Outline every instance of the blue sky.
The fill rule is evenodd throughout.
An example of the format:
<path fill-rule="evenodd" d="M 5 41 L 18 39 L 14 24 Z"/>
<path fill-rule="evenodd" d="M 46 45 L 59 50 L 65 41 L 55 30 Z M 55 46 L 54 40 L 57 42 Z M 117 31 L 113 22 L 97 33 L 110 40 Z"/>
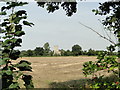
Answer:
<path fill-rule="evenodd" d="M 43 43 L 49 42 L 51 49 L 52 49 L 54 45 L 58 45 L 60 49 L 66 49 L 64 50 L 70 49 L 71 51 L 71 47 L 76 44 L 78 44 L 84 49 L 82 50 L 86 50 L 90 48 L 98 50 L 101 50 L 106 49 L 106 45 L 107 47 L 110 43 L 107 41 L 98 36 L 97 34 L 83 26 L 78 23 L 79 21 L 84 24 L 89 26 L 95 30 L 99 32 L 104 36 L 103 27 L 99 21 L 97 20 L 100 19 L 102 20 L 103 17 L 99 16 L 95 16 L 93 12 L 92 13 L 92 9 L 94 9 L 98 8 L 99 5 L 98 2 L 79 2 L 77 6 L 77 13 L 70 17 L 68 17 L 65 15 L 65 11 L 61 8 L 53 13 L 49 13 L 49 15 L 47 11 L 45 8 L 38 7 L 36 3 L 35 2 L 31 2 L 26 6 L 23 8 L 26 9 L 28 14 L 28 20 L 34 23 L 36 25 L 31 28 L 27 27 L 24 27 L 24 31 L 26 32 L 26 35 L 22 37 L 23 39 L 22 47 L 18 49 L 22 50 L 31 49 L 35 49 L 35 47 L 41 47 L 45 44 Z M 24 7 L 20 8 L 21 9 Z"/>

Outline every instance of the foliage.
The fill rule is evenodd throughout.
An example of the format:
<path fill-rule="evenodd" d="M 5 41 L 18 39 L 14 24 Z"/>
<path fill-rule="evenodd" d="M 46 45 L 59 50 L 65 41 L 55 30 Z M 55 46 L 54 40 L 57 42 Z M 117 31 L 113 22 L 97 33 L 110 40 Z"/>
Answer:
<path fill-rule="evenodd" d="M 47 43 L 49 42 L 45 43 L 43 47 L 44 47 L 44 55 L 49 55 L 50 49 L 49 43 Z"/>
<path fill-rule="evenodd" d="M 83 72 L 85 76 L 89 75 L 93 75 L 93 78 L 91 79 L 93 83 L 93 84 L 90 85 L 91 88 L 97 88 L 112 89 L 116 89 L 120 88 L 120 78 L 119 78 L 120 74 L 119 72 L 120 70 L 120 65 L 119 61 L 120 55 L 120 51 L 118 51 L 118 57 L 113 55 L 112 55 L 114 50 L 117 45 L 119 49 L 120 47 L 120 17 L 119 19 L 120 13 L 120 1 L 116 2 L 106 2 L 102 4 L 100 2 L 99 10 L 93 10 L 97 16 L 97 14 L 100 15 L 106 15 L 106 19 L 104 20 L 103 21 L 103 25 L 109 30 L 115 34 L 118 39 L 118 43 L 114 45 L 110 45 L 107 49 L 109 50 L 109 56 L 106 52 L 105 54 L 104 52 L 99 54 L 97 59 L 99 60 L 94 62 L 90 61 L 83 64 L 84 68 L 83 67 Z M 116 82 L 107 80 L 105 81 L 101 81 L 104 77 L 104 75 L 100 75 L 99 77 L 94 73 L 102 70 L 107 70 L 109 74 L 109 72 L 111 72 L 119 79 L 114 81 Z"/>
<path fill-rule="evenodd" d="M 22 60 L 15 64 L 13 61 L 18 59 L 20 55 L 20 51 L 19 50 L 15 50 L 15 47 L 20 47 L 22 42 L 21 36 L 25 35 L 25 32 L 23 31 L 22 30 L 23 25 L 31 26 L 35 24 L 26 21 L 27 17 L 27 14 L 25 10 L 21 10 L 15 11 L 15 8 L 21 6 L 23 6 L 27 4 L 26 2 L 8 2 L 7 1 L 6 6 L 1 7 L 1 10 L 0 15 L 4 16 L 3 17 L 0 24 L 2 31 L 3 36 L 2 38 L 4 39 L 2 45 L 2 58 L 0 58 L 0 64 L 1 68 L 0 75 L 2 75 L 2 89 L 19 89 L 20 87 L 18 80 L 21 79 L 24 81 L 24 86 L 27 88 L 34 88 L 32 81 L 32 76 L 30 75 L 25 74 L 23 71 L 32 71 L 31 63 L 27 61 L 23 60 Z M 11 12 L 11 13 L 9 12 L 10 10 Z"/>
<path fill-rule="evenodd" d="M 95 56 L 96 54 L 95 50 L 93 50 L 90 48 L 87 53 L 88 56 Z"/>
<path fill-rule="evenodd" d="M 22 50 L 20 56 L 23 57 L 33 57 L 38 56 L 36 57 L 43 56 L 75 56 L 71 50 L 67 50 L 61 49 L 60 51 L 61 55 L 54 55 L 53 51 L 54 53 L 54 51 L 51 50 L 49 46 L 49 48 L 47 52 L 48 53 L 44 53 L 46 52 L 44 48 L 45 47 L 37 47 L 33 50 Z M 110 54 L 114 55 L 118 55 L 117 54 L 116 52 L 109 52 L 102 50 L 94 50 L 90 48 L 90 49 L 86 51 L 82 51 L 82 49 L 79 54 L 80 55 L 94 56 L 99 55 L 99 53 L 104 52 L 109 54 L 107 55 L 112 55 Z"/>
<path fill-rule="evenodd" d="M 103 19 L 103 24 L 106 28 L 112 32 L 113 32 L 113 34 L 117 36 L 118 40 L 118 43 L 115 45 L 119 47 L 120 45 L 120 16 L 119 18 L 120 14 L 120 1 L 116 2 L 106 2 L 102 4 L 100 3 L 99 9 L 97 10 L 93 10 L 93 13 L 94 11 L 96 15 L 106 15 L 106 19 L 104 21 Z M 118 57 L 120 57 L 119 54 Z"/>
<path fill-rule="evenodd" d="M 44 49 L 41 47 L 36 47 L 34 51 L 33 51 L 36 56 L 43 56 L 44 54 Z"/>
<path fill-rule="evenodd" d="M 92 75 L 93 75 L 93 78 L 91 80 L 94 82 L 91 86 L 91 88 L 120 88 L 120 84 L 114 84 L 117 82 L 119 83 L 119 80 L 118 80 L 115 82 L 110 82 L 109 80 L 107 81 L 101 82 L 101 81 L 104 77 L 104 75 L 101 75 L 99 76 L 95 73 L 99 71 L 104 71 L 105 69 L 108 73 L 112 73 L 111 72 L 118 78 L 119 78 L 118 71 L 118 67 L 119 63 L 117 61 L 117 56 L 109 55 L 108 57 L 107 53 L 101 52 L 100 54 L 99 52 L 98 58 L 97 56 L 98 61 L 92 62 L 93 61 L 86 62 L 83 64 L 84 68 L 83 67 L 83 72 L 85 76 Z"/>
<path fill-rule="evenodd" d="M 89 87 L 90 85 L 96 83 L 94 82 L 93 81 L 93 80 L 85 78 L 86 79 L 73 80 L 62 82 L 52 82 L 49 84 L 51 88 L 61 88 L 67 90 L 68 90 L 72 88 L 72 89 L 83 90 L 97 90 L 95 88 L 91 88 Z M 106 81 L 113 82 L 117 82 L 115 83 L 113 84 L 118 84 L 117 80 L 118 82 L 118 77 L 114 76 L 115 75 L 111 75 L 108 77 L 103 78 L 99 81 L 102 82 Z M 102 88 L 98 89 L 101 90 Z M 111 90 L 109 89 L 108 89 L 107 90 Z M 105 90 L 105 88 L 102 89 L 104 89 Z M 114 90 L 113 88 L 112 90 Z"/>
<path fill-rule="evenodd" d="M 74 56 L 77 56 L 82 54 L 81 51 L 82 53 L 82 48 L 78 45 L 74 45 L 72 48 L 72 52 Z"/>
<path fill-rule="evenodd" d="M 66 50 L 63 55 L 66 56 L 72 56 L 73 55 L 71 51 L 70 50 Z"/>
<path fill-rule="evenodd" d="M 61 6 L 66 12 L 67 17 L 68 16 L 72 16 L 74 12 L 75 14 L 77 10 L 76 6 L 77 4 L 77 2 L 75 0 L 71 2 L 70 1 L 66 2 L 65 2 L 61 0 L 58 2 L 51 2 L 48 0 L 49 1 L 46 0 L 45 2 L 41 1 L 43 2 L 39 2 L 39 0 L 34 0 L 37 1 L 38 6 L 42 7 L 42 8 L 46 7 L 46 9 L 49 13 L 52 12 L 53 12 L 59 9 L 60 7 Z"/>
<path fill-rule="evenodd" d="M 27 56 L 33 56 L 34 54 L 35 53 L 31 50 L 27 50 L 26 55 Z"/>
<path fill-rule="evenodd" d="M 34 25 L 34 24 L 24 20 L 24 21 L 21 20 L 28 18 L 27 17 L 27 15 L 25 10 L 20 10 L 16 12 L 14 12 L 14 8 L 18 6 L 22 6 L 28 3 L 18 2 L 7 2 L 7 5 L 9 6 L 3 6 L 1 9 L 0 15 L 7 15 L 7 10 L 11 10 L 12 8 L 12 14 L 8 16 L 10 17 L 8 19 L 4 19 L 3 23 L 1 25 L 3 28 L 2 33 L 6 35 L 2 38 L 5 40 L 2 45 L 3 47 L 3 54 L 1 60 L 2 65 L 6 65 L 5 68 L 1 69 L 3 70 L 6 69 L 4 70 L 10 69 L 12 73 L 10 77 L 10 78 L 5 76 L 4 74 L 2 75 L 4 80 L 4 76 L 6 80 L 7 81 L 8 79 L 8 81 L 11 80 L 8 85 L 6 82 L 5 82 L 7 85 L 3 85 L 3 88 L 12 88 L 16 89 L 20 88 L 18 82 L 13 82 L 14 79 L 16 79 L 14 75 L 12 74 L 16 73 L 17 74 L 22 73 L 20 69 L 20 72 L 17 71 L 17 69 L 15 71 L 15 68 L 20 68 L 20 67 L 18 67 L 11 62 L 12 60 L 16 60 L 20 55 L 20 51 L 18 50 L 14 50 L 15 47 L 21 46 L 20 43 L 22 43 L 22 39 L 20 37 L 26 33 L 23 31 L 22 30 L 22 25 L 25 25 L 30 26 Z M 70 16 L 74 13 L 76 12 L 76 4 L 78 3 L 74 2 L 63 2 L 63 4 L 62 1 L 58 3 L 58 4 L 54 2 L 46 2 L 48 3 L 42 2 L 37 2 L 39 6 L 44 7 L 45 3 L 47 7 L 47 9 L 49 12 L 53 12 L 58 9 L 59 9 L 59 5 L 61 2 L 61 8 L 62 6 L 65 11 L 66 11 L 66 15 Z M 25 75 L 21 74 L 20 75 L 19 77 L 23 77 L 22 78 L 25 83 L 26 84 L 24 84 L 26 88 L 30 88 L 34 86 L 32 85 L 31 81 L 31 78 L 33 78 L 29 75 Z M 28 50 L 27 53 L 28 57 L 29 56 L 33 54 L 31 50 Z M 24 67 L 28 64 L 23 63 L 26 65 L 22 65 L 20 66 L 24 68 L 28 68 L 29 67 Z M 6 59 L 4 58 L 9 57 Z M 21 23 L 22 21 L 22 24 L 19 23 Z M 28 69 L 24 69 L 26 70 Z M 2 71 L 1 73 L 3 73 Z M 4 64 L 3 63 L 4 61 Z"/>

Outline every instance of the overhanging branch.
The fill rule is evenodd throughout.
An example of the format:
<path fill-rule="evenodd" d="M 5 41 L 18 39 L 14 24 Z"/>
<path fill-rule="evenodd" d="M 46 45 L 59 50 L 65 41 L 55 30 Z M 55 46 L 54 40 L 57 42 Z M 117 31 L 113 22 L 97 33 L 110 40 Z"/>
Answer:
<path fill-rule="evenodd" d="M 78 23 L 80 24 L 87 28 L 91 30 L 104 39 L 115 45 L 116 45 L 116 43 L 106 37 L 105 37 L 90 27 L 80 22 Z"/>

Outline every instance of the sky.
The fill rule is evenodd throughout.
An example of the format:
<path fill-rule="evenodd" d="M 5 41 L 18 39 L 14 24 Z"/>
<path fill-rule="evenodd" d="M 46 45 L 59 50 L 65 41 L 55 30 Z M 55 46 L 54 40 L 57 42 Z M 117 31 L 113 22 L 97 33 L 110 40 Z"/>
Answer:
<path fill-rule="evenodd" d="M 36 3 L 34 2 L 29 2 L 29 4 L 23 7 L 17 9 L 24 9 L 27 11 L 28 15 L 28 21 L 33 22 L 35 25 L 32 27 L 26 27 L 26 26 L 23 28 L 26 34 L 23 36 L 22 37 L 23 41 L 22 46 L 23 47 L 17 48 L 21 50 L 35 49 L 35 47 L 43 47 L 43 46 L 47 41 L 50 45 L 50 46 L 52 50 L 55 45 L 58 45 L 59 49 L 63 49 L 67 50 L 67 49 L 71 50 L 72 46 L 76 44 L 80 45 L 81 46 L 83 50 L 87 50 L 91 48 L 97 50 L 105 50 L 106 48 L 110 43 L 107 41 L 103 39 L 95 33 L 89 29 L 79 24 L 79 22 L 80 22 L 92 28 L 103 35 L 104 37 L 105 33 L 103 30 L 103 26 L 99 21 L 98 19 L 102 20 L 104 17 L 94 15 L 94 14 L 92 11 L 92 9 L 97 9 L 99 5 L 99 2 L 78 2 L 77 7 L 77 11 L 73 16 L 69 17 L 65 15 L 65 11 L 61 8 L 53 13 L 48 13 L 46 9 L 47 8 L 44 8 L 38 7 Z M 1 2 L 0 5 L 3 5 Z"/>

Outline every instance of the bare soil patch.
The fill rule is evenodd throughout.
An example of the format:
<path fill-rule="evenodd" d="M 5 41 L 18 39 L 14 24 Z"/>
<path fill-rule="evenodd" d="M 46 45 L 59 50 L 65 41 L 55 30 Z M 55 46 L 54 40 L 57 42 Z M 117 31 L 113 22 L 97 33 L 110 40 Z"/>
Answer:
<path fill-rule="evenodd" d="M 52 82 L 63 82 L 72 80 L 76 80 L 83 79 L 85 78 L 82 72 L 82 70 L 83 66 L 82 66 L 84 62 L 90 61 L 94 61 L 97 60 L 96 57 L 81 56 L 77 57 L 73 57 L 69 56 L 71 57 L 24 57 L 19 59 L 25 60 L 23 59 L 30 61 L 32 64 L 33 72 L 31 73 L 33 77 L 33 81 L 35 86 L 35 88 L 49 88 L 49 84 Z"/>

